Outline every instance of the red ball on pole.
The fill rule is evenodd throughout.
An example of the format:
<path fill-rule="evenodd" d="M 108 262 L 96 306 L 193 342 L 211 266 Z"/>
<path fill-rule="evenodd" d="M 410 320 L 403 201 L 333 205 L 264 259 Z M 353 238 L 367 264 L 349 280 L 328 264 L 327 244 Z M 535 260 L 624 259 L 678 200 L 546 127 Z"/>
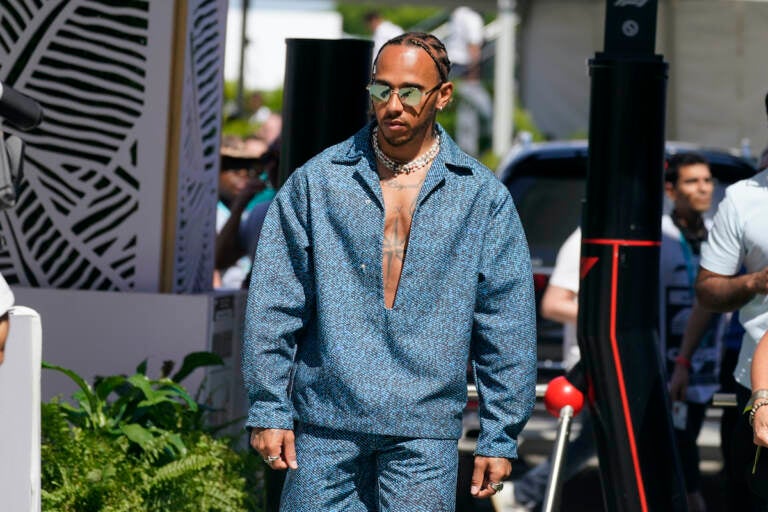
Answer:
<path fill-rule="evenodd" d="M 563 376 L 559 376 L 550 381 L 545 392 L 544 401 L 547 410 L 552 416 L 559 417 L 560 411 L 564 406 L 569 405 L 573 408 L 575 416 L 579 413 L 583 407 L 584 403 L 584 394 L 574 386 Z"/>

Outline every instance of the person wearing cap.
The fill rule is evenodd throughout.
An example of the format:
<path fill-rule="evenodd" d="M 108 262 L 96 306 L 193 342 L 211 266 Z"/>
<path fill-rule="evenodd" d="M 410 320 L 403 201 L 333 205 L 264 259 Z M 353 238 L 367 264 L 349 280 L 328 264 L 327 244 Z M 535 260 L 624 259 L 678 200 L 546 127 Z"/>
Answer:
<path fill-rule="evenodd" d="M 485 166 L 459 149 L 435 118 L 451 99 L 450 64 L 444 45 L 435 36 L 411 31 L 388 41 L 378 55 L 369 89 L 375 119 L 352 137 L 320 153 L 290 175 L 267 212 L 256 251 L 246 311 L 242 368 L 250 405 L 246 425 L 251 431 L 251 445 L 274 470 L 288 470 L 279 506 L 283 512 L 328 510 L 365 511 L 454 512 L 461 419 L 467 396 L 466 364 L 470 359 L 480 399 L 481 430 L 477 444 L 470 493 L 484 499 L 501 489 L 517 455 L 517 437 L 532 412 L 535 399 L 536 355 L 534 288 L 527 242 L 510 193 Z"/>
<path fill-rule="evenodd" d="M 242 140 L 237 137 L 228 137 L 223 140 L 220 152 L 221 157 L 219 177 L 219 197 L 216 218 L 217 248 L 223 244 L 220 238 L 228 239 L 230 232 L 237 233 L 237 229 L 227 228 L 227 224 L 239 223 L 246 218 L 251 209 L 260 201 L 268 200 L 272 197 L 259 198 L 268 191 L 265 181 L 255 176 L 258 158 L 266 149 L 266 143 L 261 151 L 245 150 Z M 249 255 L 242 254 L 233 259 L 216 257 L 213 286 L 217 288 L 239 289 L 250 271 L 251 259 Z"/>

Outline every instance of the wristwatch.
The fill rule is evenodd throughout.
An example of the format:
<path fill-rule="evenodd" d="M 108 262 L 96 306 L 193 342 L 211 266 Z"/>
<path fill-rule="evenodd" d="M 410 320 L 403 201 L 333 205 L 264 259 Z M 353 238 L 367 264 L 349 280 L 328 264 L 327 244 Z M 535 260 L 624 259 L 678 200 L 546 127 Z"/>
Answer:
<path fill-rule="evenodd" d="M 750 409 L 755 402 L 762 399 L 768 399 L 768 389 L 756 389 L 752 394 L 750 398 L 746 404 L 744 411 L 745 412 Z"/>

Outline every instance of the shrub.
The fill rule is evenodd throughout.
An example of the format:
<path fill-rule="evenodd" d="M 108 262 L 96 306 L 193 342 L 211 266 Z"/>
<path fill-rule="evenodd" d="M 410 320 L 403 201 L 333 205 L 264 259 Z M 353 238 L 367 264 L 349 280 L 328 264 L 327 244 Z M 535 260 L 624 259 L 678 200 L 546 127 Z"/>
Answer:
<path fill-rule="evenodd" d="M 42 405 L 42 498 L 44 511 L 80 512 L 99 511 L 110 512 L 147 510 L 155 512 L 215 511 L 220 512 L 254 510 L 258 505 L 254 477 L 257 472 L 253 457 L 238 454 L 226 439 L 215 439 L 204 424 L 205 408 L 194 400 L 179 382 L 197 367 L 223 363 L 216 355 L 204 352 L 187 355 L 180 371 L 171 378 L 150 379 L 146 374 L 146 362 L 141 364 L 134 375 L 97 378 L 92 386 L 73 371 L 46 363 L 42 367 L 64 373 L 78 385 L 79 389 L 72 397 L 74 405 L 56 398 Z"/>

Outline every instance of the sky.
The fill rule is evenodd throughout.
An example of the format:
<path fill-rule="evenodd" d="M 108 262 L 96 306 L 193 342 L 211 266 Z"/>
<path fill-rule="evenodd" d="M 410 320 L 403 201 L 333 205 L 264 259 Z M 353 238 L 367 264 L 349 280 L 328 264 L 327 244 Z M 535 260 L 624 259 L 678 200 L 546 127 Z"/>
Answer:
<path fill-rule="evenodd" d="M 333 9 L 285 9 L 289 5 L 294 7 L 300 4 L 311 4 L 316 7 L 321 4 L 332 7 L 332 3 L 319 0 L 285 0 L 278 2 L 263 0 L 251 0 L 253 6 L 258 4 L 259 8 L 249 9 L 246 28 L 248 43 L 246 50 L 244 69 L 244 87 L 249 90 L 254 89 L 268 91 L 282 87 L 285 68 L 286 38 L 338 39 L 343 37 L 341 15 Z M 225 80 L 236 80 L 238 75 L 242 10 L 234 6 L 236 0 L 231 0 L 227 18 L 227 30 L 225 52 Z M 266 9 L 268 3 L 276 8 Z"/>

